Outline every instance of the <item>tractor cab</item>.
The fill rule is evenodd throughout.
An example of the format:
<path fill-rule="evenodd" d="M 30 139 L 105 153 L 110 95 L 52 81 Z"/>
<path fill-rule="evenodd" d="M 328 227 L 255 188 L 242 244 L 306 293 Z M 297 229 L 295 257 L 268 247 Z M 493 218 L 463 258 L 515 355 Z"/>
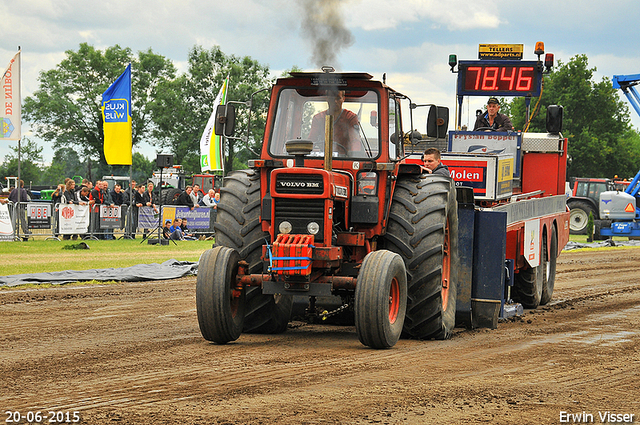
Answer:
<path fill-rule="evenodd" d="M 269 135 L 266 156 L 274 158 L 285 158 L 290 156 L 286 150 L 286 141 L 300 139 L 313 141 L 313 146 L 308 158 L 324 158 L 325 136 L 325 118 L 333 112 L 334 138 L 332 156 L 337 159 L 362 160 L 369 161 L 378 158 L 380 151 L 380 131 L 377 118 L 381 112 L 379 105 L 380 93 L 373 88 L 363 89 L 317 88 L 313 89 L 284 86 L 278 90 L 276 107 L 272 123 L 272 130 Z M 392 102 L 391 111 L 396 112 Z M 391 151 L 391 156 L 395 158 L 395 152 Z M 386 135 L 393 133 L 393 127 Z"/>

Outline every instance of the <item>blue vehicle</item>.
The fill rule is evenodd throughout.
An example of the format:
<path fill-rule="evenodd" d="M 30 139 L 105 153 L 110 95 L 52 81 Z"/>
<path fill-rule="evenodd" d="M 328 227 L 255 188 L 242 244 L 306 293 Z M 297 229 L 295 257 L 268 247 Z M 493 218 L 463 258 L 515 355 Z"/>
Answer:
<path fill-rule="evenodd" d="M 638 193 L 640 190 L 640 171 L 624 191 L 613 191 L 601 192 L 599 205 L 600 217 L 613 220 L 610 227 L 600 229 L 600 235 L 604 237 L 623 236 L 634 238 L 640 237 L 640 211 L 637 206 L 639 197 Z M 640 115 L 640 96 L 636 90 L 636 86 L 640 83 L 640 74 L 632 75 L 614 75 L 612 80 L 613 88 L 621 89 L 638 115 Z"/>

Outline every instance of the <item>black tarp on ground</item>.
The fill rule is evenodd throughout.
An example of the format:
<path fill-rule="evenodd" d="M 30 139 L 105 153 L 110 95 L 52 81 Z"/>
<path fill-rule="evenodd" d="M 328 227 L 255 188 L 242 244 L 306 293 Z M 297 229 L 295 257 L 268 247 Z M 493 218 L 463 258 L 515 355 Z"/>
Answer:
<path fill-rule="evenodd" d="M 97 269 L 78 271 L 71 270 L 55 272 L 0 276 L 0 286 L 16 286 L 26 284 L 37 284 L 41 283 L 60 284 L 94 280 L 101 281 L 134 281 L 175 279 L 189 275 L 197 274 L 198 263 L 170 259 L 161 264 L 154 263 L 137 265 L 126 268 L 119 268 Z M 614 246 L 640 246 L 640 241 L 617 241 L 607 240 L 593 243 L 584 243 L 570 242 L 565 246 L 564 251 L 582 248 L 592 248 Z"/>
<path fill-rule="evenodd" d="M 8 276 L 0 276 L 0 286 L 7 286 L 11 287 L 26 284 L 37 284 L 42 283 L 59 284 L 93 280 L 102 281 L 133 281 L 156 280 L 163 280 L 179 278 L 188 275 L 197 274 L 198 263 L 182 261 L 183 262 L 172 259 L 160 264 L 155 263 L 149 264 L 142 264 L 124 268 L 95 269 L 79 271 L 71 270 L 56 272 L 12 275 Z"/>
<path fill-rule="evenodd" d="M 616 246 L 640 246 L 640 240 L 620 241 L 614 241 L 610 239 L 607 240 L 590 243 L 581 243 L 570 241 L 566 245 L 563 250 L 566 251 L 575 249 L 588 248 L 615 247 Z"/>

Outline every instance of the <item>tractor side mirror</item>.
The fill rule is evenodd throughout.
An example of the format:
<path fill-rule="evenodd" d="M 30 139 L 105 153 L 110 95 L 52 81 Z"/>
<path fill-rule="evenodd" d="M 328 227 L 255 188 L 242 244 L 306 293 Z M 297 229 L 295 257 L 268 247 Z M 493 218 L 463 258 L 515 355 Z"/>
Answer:
<path fill-rule="evenodd" d="M 229 137 L 233 136 L 235 128 L 235 106 L 228 104 L 226 105 L 219 105 L 216 110 L 215 126 L 215 134 L 219 136 L 223 136 Z"/>
<path fill-rule="evenodd" d="M 430 138 L 445 138 L 447 133 L 449 116 L 449 109 L 445 107 L 433 105 L 429 107 L 429 111 L 427 119 L 427 136 Z"/>
<path fill-rule="evenodd" d="M 547 107 L 546 128 L 548 133 L 554 134 L 558 134 L 562 131 L 563 113 L 563 107 L 559 105 L 550 105 Z"/>

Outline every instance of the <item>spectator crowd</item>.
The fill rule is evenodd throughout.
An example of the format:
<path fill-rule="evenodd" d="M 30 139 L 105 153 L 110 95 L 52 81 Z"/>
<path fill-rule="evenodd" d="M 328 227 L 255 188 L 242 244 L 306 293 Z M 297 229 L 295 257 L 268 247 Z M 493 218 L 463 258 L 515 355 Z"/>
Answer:
<path fill-rule="evenodd" d="M 108 181 L 99 180 L 94 183 L 85 178 L 78 187 L 73 179 L 67 178 L 63 184 L 58 184 L 51 196 L 53 211 L 53 231 L 55 236 L 59 236 L 58 209 L 65 204 L 87 205 L 90 209 L 90 234 L 101 239 L 113 239 L 113 229 L 100 229 L 100 206 L 121 207 L 122 211 L 120 229 L 125 231 L 126 236 L 135 239 L 138 228 L 139 209 L 143 207 L 151 207 L 155 213 L 159 213 L 158 191 L 154 192 L 154 183 L 149 181 L 145 184 L 139 184 L 133 179 L 127 188 L 123 188 L 121 184 L 116 182 L 110 191 Z M 211 189 L 205 195 L 198 185 L 189 186 L 172 200 L 168 201 L 168 205 L 187 207 L 191 210 L 200 207 L 211 208 L 211 214 L 216 215 L 220 194 Z M 26 210 L 26 203 L 31 201 L 31 197 L 24 187 L 24 181 L 20 180 L 20 190 L 11 189 L 8 199 L 0 198 L 0 203 L 6 203 L 20 204 L 18 211 L 18 219 L 13 218 L 14 233 L 18 235 L 17 226 L 19 220 L 22 230 L 21 234 L 27 236 L 32 234 L 28 227 L 25 216 Z M 213 234 L 209 233 L 197 236 L 187 228 L 187 217 L 177 217 L 172 220 L 167 220 L 162 229 L 163 238 L 177 240 L 213 239 Z M 88 235 L 75 235 L 64 234 L 62 239 L 77 239 Z M 153 229 L 142 229 L 145 236 Z"/>

